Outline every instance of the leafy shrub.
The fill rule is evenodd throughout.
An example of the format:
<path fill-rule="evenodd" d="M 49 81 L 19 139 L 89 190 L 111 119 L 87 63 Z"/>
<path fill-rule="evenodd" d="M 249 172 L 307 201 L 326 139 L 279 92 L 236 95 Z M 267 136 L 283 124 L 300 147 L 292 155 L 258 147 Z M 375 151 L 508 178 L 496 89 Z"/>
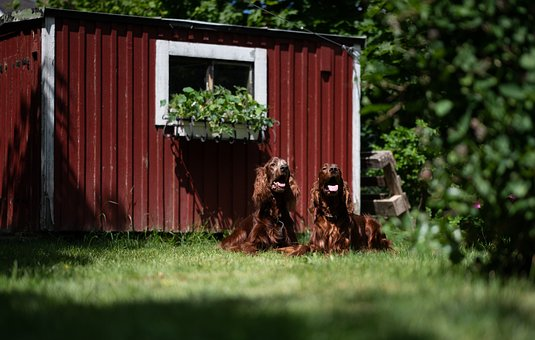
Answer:
<path fill-rule="evenodd" d="M 166 5 L 164 7 L 165 0 L 122 0 L 104 1 L 82 0 L 37 0 L 36 3 L 39 6 L 44 6 L 54 8 L 59 8 L 108 13 L 133 15 L 142 16 L 166 16 L 169 12 Z"/>
<path fill-rule="evenodd" d="M 373 90 L 391 100 L 383 115 L 403 121 L 410 117 L 420 117 L 437 130 L 436 144 L 442 148 L 442 153 L 432 162 L 433 178 L 430 185 L 435 211 L 443 211 L 445 216 L 467 216 L 479 220 L 490 252 L 484 263 L 485 269 L 505 274 L 529 274 L 533 265 L 535 244 L 535 107 L 535 36 L 532 29 L 535 18 L 535 4 L 519 0 L 506 1 L 466 1 L 453 3 L 445 0 L 427 2 L 409 1 L 389 2 L 384 12 L 378 12 L 383 20 L 382 30 L 377 28 L 379 37 L 393 39 L 382 44 L 378 40 L 372 41 L 377 53 L 390 50 L 387 64 L 375 65 L 376 74 L 384 73 L 386 77 L 368 80 L 376 82 L 367 100 L 380 100 Z M 458 243 L 456 237 L 446 237 L 443 242 Z M 445 227 L 441 233 L 452 233 Z M 368 62 L 374 56 L 368 55 Z"/>
<path fill-rule="evenodd" d="M 195 90 L 190 87 L 184 88 L 182 93 L 173 95 L 169 103 L 169 108 L 168 121 L 174 121 L 178 119 L 185 120 L 206 121 L 212 132 L 221 134 L 222 133 L 232 134 L 234 124 L 244 124 L 256 132 L 266 128 L 270 128 L 275 124 L 275 120 L 267 116 L 267 110 L 266 106 L 258 103 L 246 89 L 242 87 L 236 87 L 234 94 L 228 89 L 221 86 L 215 86 L 213 91 L 203 90 Z"/>
<path fill-rule="evenodd" d="M 417 120 L 416 127 L 411 128 L 400 126 L 381 136 L 383 144 L 375 146 L 375 149 L 384 149 L 393 151 L 396 162 L 396 169 L 398 174 L 402 180 L 403 189 L 407 194 L 412 207 L 417 207 L 421 210 L 425 210 L 428 194 L 428 187 L 430 171 L 430 163 L 438 153 L 432 146 L 431 141 L 436 135 L 436 131 L 428 127 L 426 123 L 422 120 Z"/>

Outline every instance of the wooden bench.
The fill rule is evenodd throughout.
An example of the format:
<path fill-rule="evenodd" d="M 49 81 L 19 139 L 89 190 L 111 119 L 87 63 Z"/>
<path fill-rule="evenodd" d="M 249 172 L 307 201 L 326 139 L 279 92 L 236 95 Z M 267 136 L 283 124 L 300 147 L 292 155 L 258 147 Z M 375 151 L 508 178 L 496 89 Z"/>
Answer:
<path fill-rule="evenodd" d="M 368 169 L 377 169 L 382 170 L 382 175 L 374 176 L 361 176 L 361 184 L 362 190 L 361 197 L 362 201 L 361 206 L 361 213 L 384 216 L 399 216 L 410 209 L 410 205 L 406 195 L 402 189 L 400 177 L 396 173 L 396 165 L 394 157 L 391 151 L 371 151 L 371 152 L 361 152 L 361 163 L 362 173 L 365 174 Z M 365 188 L 376 188 L 370 191 L 379 191 L 374 193 L 367 193 Z"/>

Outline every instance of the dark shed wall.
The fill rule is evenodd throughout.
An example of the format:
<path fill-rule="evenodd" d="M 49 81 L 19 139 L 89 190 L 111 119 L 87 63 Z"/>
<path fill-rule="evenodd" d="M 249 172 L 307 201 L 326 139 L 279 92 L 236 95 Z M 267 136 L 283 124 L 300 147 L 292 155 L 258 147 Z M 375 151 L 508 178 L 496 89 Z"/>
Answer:
<path fill-rule="evenodd" d="M 40 28 L 39 21 L 29 21 L 24 23 L 12 24 L 7 27 L 0 27 L 0 171 L 0 230 L 22 231 L 39 229 L 40 176 L 40 105 L 41 101 L 40 86 Z"/>
<path fill-rule="evenodd" d="M 351 125 L 352 59 L 338 47 L 326 46 L 320 41 L 266 37 L 218 31 L 147 25 L 61 18 L 56 17 L 55 141 L 54 156 L 55 230 L 138 230 L 155 229 L 176 231 L 189 229 L 192 225 L 204 225 L 214 229 L 230 227 L 235 220 L 251 211 L 250 199 L 254 178 L 254 170 L 273 154 L 288 159 L 303 193 L 298 206 L 298 220 L 302 221 L 301 228 L 308 223 L 309 190 L 322 162 L 338 162 L 342 167 L 346 178 L 351 184 Z M 268 49 L 268 114 L 281 122 L 273 131 L 268 145 L 189 141 L 168 139 L 154 126 L 155 39 L 168 39 L 205 43 L 260 47 Z"/>
<path fill-rule="evenodd" d="M 273 142 L 270 146 L 272 152 L 290 160 L 303 193 L 297 209 L 308 224 L 309 192 L 323 162 L 336 162 L 342 167 L 346 181 L 351 184 L 351 143 L 352 135 L 351 126 L 352 62 L 345 52 L 320 45 L 314 42 L 288 41 L 283 40 L 268 51 L 268 65 L 269 113 L 282 123 L 274 129 Z"/>
<path fill-rule="evenodd" d="M 205 225 L 213 228 L 230 226 L 233 218 L 246 214 L 255 168 L 266 156 L 257 144 L 236 144 L 175 140 L 164 137 L 161 129 L 154 126 L 154 72 L 155 40 L 159 34 L 154 26 L 128 25 L 88 21 L 64 20 L 57 18 L 56 24 L 55 177 L 55 230 L 97 229 L 110 230 L 144 230 L 148 229 L 185 230 L 193 225 Z"/>

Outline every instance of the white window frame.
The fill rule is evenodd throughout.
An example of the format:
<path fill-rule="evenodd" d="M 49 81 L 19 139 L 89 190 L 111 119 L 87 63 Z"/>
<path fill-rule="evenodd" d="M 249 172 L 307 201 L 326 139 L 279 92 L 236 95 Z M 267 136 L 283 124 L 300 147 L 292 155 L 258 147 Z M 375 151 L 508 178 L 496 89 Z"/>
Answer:
<path fill-rule="evenodd" d="M 163 40 L 156 40 L 156 80 L 155 121 L 155 125 L 160 126 L 166 125 L 167 122 L 165 118 L 168 112 L 169 94 L 169 57 L 174 56 L 193 57 L 197 58 L 212 59 L 253 63 L 253 78 L 254 98 L 261 104 L 267 105 L 267 50 L 262 48 L 255 48 L 234 46 L 186 42 Z"/>

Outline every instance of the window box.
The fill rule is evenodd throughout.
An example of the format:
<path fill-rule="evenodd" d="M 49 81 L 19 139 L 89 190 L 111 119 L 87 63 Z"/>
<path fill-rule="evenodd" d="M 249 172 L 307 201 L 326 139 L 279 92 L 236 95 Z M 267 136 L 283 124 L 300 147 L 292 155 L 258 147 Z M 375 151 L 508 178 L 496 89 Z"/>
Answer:
<path fill-rule="evenodd" d="M 250 141 L 255 140 L 264 141 L 265 131 L 277 122 L 268 117 L 266 106 L 257 102 L 245 87 L 236 87 L 234 92 L 222 86 L 215 86 L 213 90 L 195 90 L 190 87 L 184 88 L 182 93 L 174 95 L 168 105 L 169 111 L 166 117 L 168 128 L 165 133 L 180 137 L 184 137 L 188 139 L 212 140 L 227 140 L 232 141 L 237 140 Z"/>
<path fill-rule="evenodd" d="M 257 141 L 262 142 L 265 138 L 265 130 L 256 131 L 246 124 L 228 124 L 232 132 L 225 131 L 219 132 L 215 132 L 211 130 L 208 121 L 204 120 L 194 121 L 196 120 L 177 119 L 175 124 L 168 125 L 167 133 L 169 133 L 176 137 L 183 137 L 187 140 L 197 139 L 202 141 L 209 140 L 234 142 L 235 141 Z"/>

